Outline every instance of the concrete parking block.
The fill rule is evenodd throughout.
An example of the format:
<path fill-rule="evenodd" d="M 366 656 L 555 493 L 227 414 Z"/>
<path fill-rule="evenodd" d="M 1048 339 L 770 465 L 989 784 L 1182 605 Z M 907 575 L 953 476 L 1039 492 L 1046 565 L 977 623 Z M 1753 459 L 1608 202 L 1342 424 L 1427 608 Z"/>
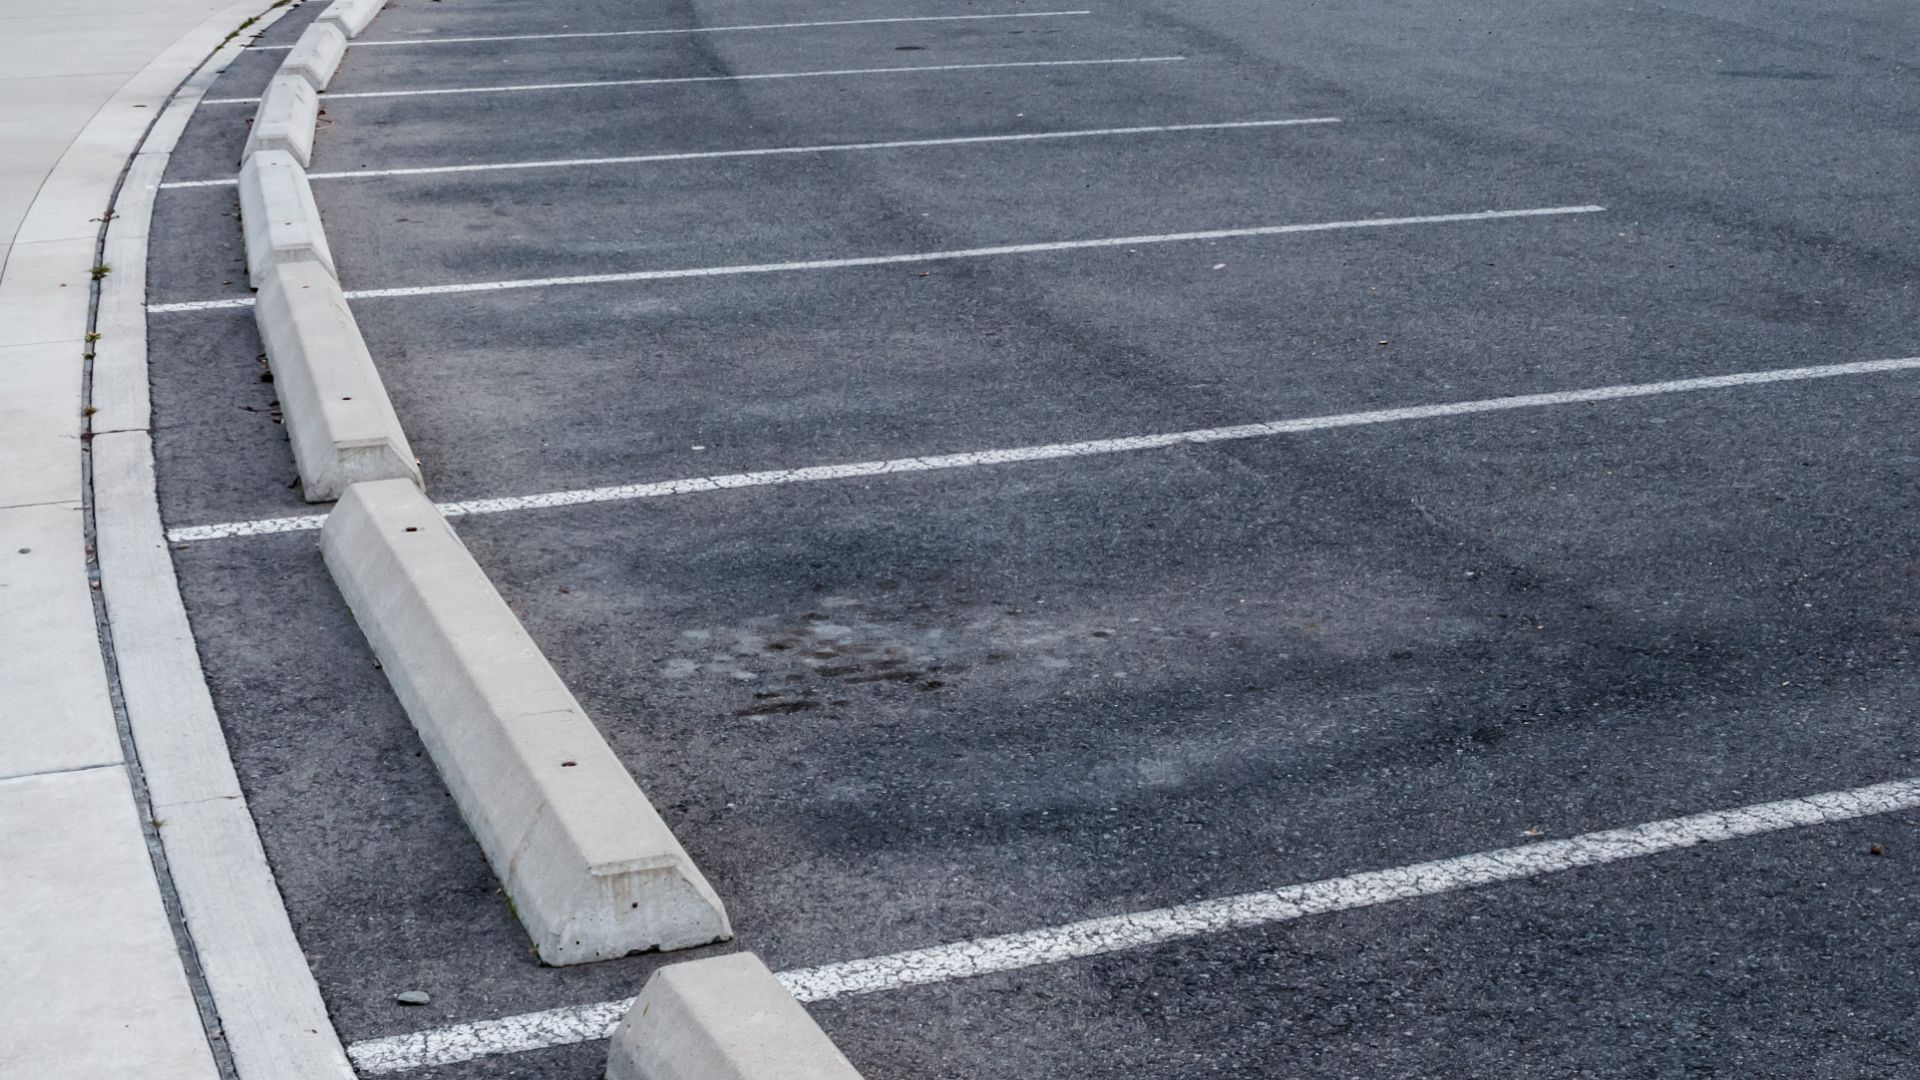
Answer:
<path fill-rule="evenodd" d="M 242 154 L 242 162 L 263 150 L 284 150 L 303 167 L 310 165 L 318 113 L 317 93 L 305 76 L 289 73 L 276 75 L 270 82 L 257 111 Z"/>
<path fill-rule="evenodd" d="M 348 38 L 356 36 L 366 28 L 384 6 L 386 0 L 334 0 L 320 16 L 317 22 L 337 25 Z"/>
<path fill-rule="evenodd" d="M 317 262 L 330 276 L 336 273 L 326 236 L 303 168 L 291 154 L 276 150 L 263 150 L 248 157 L 240 172 L 239 189 L 250 279 L 253 288 L 261 288 L 269 264 L 303 261 Z"/>
<path fill-rule="evenodd" d="M 343 59 L 347 36 L 338 23 L 330 21 L 318 21 L 307 28 L 289 51 L 280 68 L 280 73 L 297 75 L 307 80 L 316 91 L 324 90 Z"/>
<path fill-rule="evenodd" d="M 613 1035 L 609 1055 L 606 1080 L 860 1080 L 860 1074 L 763 962 L 753 953 L 743 952 L 667 966 L 654 972 Z"/>
<path fill-rule="evenodd" d="M 269 265 L 264 275 L 255 309 L 256 320 L 274 377 L 306 500 L 323 503 L 337 499 L 352 482 L 400 478 L 423 487 L 419 467 L 352 314 L 335 279 L 319 263 L 308 261 Z"/>
<path fill-rule="evenodd" d="M 574 964 L 656 949 L 686 948 L 728 938 L 732 930 L 720 900 L 453 531 L 419 489 L 404 479 L 350 485 L 322 532 L 325 562 L 545 963 Z"/>

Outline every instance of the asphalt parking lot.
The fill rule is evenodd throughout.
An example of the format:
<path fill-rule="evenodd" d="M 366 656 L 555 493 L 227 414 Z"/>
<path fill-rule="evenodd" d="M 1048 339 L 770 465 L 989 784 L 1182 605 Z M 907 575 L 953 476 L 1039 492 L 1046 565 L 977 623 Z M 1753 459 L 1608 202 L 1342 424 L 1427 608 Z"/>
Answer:
<path fill-rule="evenodd" d="M 705 0 L 667 5 L 396 0 L 354 47 L 324 98 L 313 181 L 343 282 L 437 501 L 465 504 L 454 525 L 730 907 L 741 944 L 790 971 L 1914 777 L 1920 368 L 1832 369 L 1920 356 L 1917 73 L 1896 51 L 1920 17 L 1885 4 L 1292 6 L 1209 0 L 1046 6 L 1009 0 Z M 868 1077 L 1897 1076 L 1920 1050 L 1920 826 L 1908 811 L 812 1005 L 813 1014 Z M 626 998 L 666 956 L 541 968 L 320 561 L 252 324 L 232 179 L 248 108 L 315 5 L 282 19 L 219 81 L 177 151 L 154 218 L 150 330 L 162 506 L 210 683 L 281 889 L 340 1032 L 382 1070 L 435 1078 L 598 1076 L 601 1046 L 534 1036 L 459 1063 L 405 1049 L 412 1033 Z M 1806 374 L 1751 384 L 1678 382 L 1792 369 Z"/>

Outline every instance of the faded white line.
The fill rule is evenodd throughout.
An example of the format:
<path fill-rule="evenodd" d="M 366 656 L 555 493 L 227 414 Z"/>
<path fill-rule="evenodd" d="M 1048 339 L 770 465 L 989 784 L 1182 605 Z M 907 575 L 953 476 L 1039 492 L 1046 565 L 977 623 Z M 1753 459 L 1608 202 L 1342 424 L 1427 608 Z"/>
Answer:
<path fill-rule="evenodd" d="M 444 515 L 452 517 L 647 499 L 738 489 L 1085 457 L 1259 438 L 1339 428 L 1613 400 L 1920 369 L 1920 356 L 1773 370 L 1475 400 L 1101 440 L 710 476 L 668 481 L 444 503 L 439 506 Z M 167 533 L 170 542 L 185 543 L 319 529 L 325 515 L 314 514 L 174 528 Z"/>
<path fill-rule="evenodd" d="M 818 71 L 672 77 L 495 86 L 331 93 L 322 96 L 325 101 L 355 98 L 383 98 L 521 92 L 716 82 L 779 80 L 843 76 L 886 75 L 929 72 L 1164 63 L 1182 61 L 1185 56 L 1152 56 L 1077 60 L 1023 61 L 827 70 Z M 259 97 L 208 99 L 204 105 L 255 104 Z"/>
<path fill-rule="evenodd" d="M 865 267 L 1108 248 L 1156 245 L 1195 241 L 1248 238 L 1343 230 L 1486 221 L 1596 213 L 1606 209 L 1595 205 L 1503 210 L 1390 218 L 1379 218 L 1021 244 L 891 255 L 602 274 L 345 291 L 348 300 L 461 294 L 513 290 Z M 252 306 L 252 297 L 149 305 L 150 314 Z"/>
<path fill-rule="evenodd" d="M 1092 14 L 1089 10 L 1054 11 L 906 17 L 894 17 L 696 27 L 587 32 L 561 32 L 482 36 L 352 41 L 348 48 L 434 45 L 536 40 L 611 38 L 795 29 L 909 23 L 925 23 L 1033 18 L 1084 16 Z M 257 51 L 282 51 L 290 49 L 291 45 L 253 46 Z"/>
<path fill-rule="evenodd" d="M 754 148 L 713 151 L 671 152 L 637 155 L 309 173 L 308 180 L 380 178 L 464 173 L 676 162 L 732 158 L 946 147 L 1004 143 L 1021 143 L 1092 138 L 1336 124 L 1342 122 L 1337 116 L 1264 120 L 1217 122 L 1017 133 L 972 136 Z M 160 184 L 162 189 L 227 186 L 236 186 L 237 177 L 215 179 L 176 181 Z"/>
<path fill-rule="evenodd" d="M 1426 897 L 1655 855 L 1695 846 L 1920 808 L 1920 778 L 1906 780 L 1694 815 L 1240 895 L 782 972 L 778 976 L 799 1001 L 812 1002 L 1007 972 L 1337 912 Z M 530 1013 L 357 1042 L 348 1053 L 362 1075 L 375 1075 L 607 1038 L 632 998 Z"/>

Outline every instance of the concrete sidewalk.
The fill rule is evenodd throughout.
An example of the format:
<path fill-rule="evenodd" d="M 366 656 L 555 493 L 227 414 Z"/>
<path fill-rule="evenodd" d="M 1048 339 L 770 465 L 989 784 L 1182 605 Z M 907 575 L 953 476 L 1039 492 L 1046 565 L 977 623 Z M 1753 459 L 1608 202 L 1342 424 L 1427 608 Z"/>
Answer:
<path fill-rule="evenodd" d="M 92 284 L 103 217 L 127 163 L 174 90 L 238 24 L 271 1 L 173 0 L 89 4 L 55 13 L 24 0 L 0 0 L 0 703 L 0 878 L 9 884 L 0 907 L 0 948 L 9 976 L 0 987 L 0 1076 L 46 1078 L 134 1075 L 163 1080 L 220 1076 L 217 1055 L 189 980 L 188 944 L 164 906 L 151 831 L 141 821 L 139 769 L 117 720 L 96 615 L 85 489 L 83 407 Z"/>

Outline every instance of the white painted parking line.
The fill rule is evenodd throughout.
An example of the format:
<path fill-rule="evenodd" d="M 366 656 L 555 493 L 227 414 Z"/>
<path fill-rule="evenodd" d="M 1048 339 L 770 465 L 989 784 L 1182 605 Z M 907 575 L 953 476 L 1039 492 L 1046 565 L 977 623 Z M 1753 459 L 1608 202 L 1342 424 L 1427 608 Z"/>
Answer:
<path fill-rule="evenodd" d="M 1150 56 L 1075 60 L 1025 61 L 887 67 L 812 71 L 669 77 L 515 85 L 330 93 L 323 95 L 326 101 L 354 98 L 386 98 L 524 92 L 658 85 L 777 80 L 846 76 L 889 75 L 934 72 L 1029 68 L 1048 68 L 1179 62 L 1187 58 L 1183 56 Z M 202 105 L 255 104 L 259 97 L 208 99 Z"/>
<path fill-rule="evenodd" d="M 1920 357 L 1903 358 L 1759 371 L 1351 413 L 1160 434 L 994 450 L 710 476 L 676 480 L 444 503 L 438 508 L 449 517 L 637 500 L 728 490 L 1085 457 L 1268 437 L 1331 429 L 1545 407 L 1920 369 Z M 173 528 L 167 533 L 170 542 L 185 543 L 320 529 L 325 515 L 304 515 Z"/>
<path fill-rule="evenodd" d="M 1013 144 L 1091 138 L 1339 124 L 1338 117 L 1296 118 L 1088 129 L 920 139 L 753 148 L 715 151 L 673 152 L 623 156 L 309 173 L 308 180 L 381 178 L 463 173 L 694 161 L 730 158 L 949 147 L 988 144 Z M 227 186 L 235 186 L 236 178 L 165 182 L 161 189 Z"/>
<path fill-rule="evenodd" d="M 1089 10 L 1052 11 L 854 19 L 612 31 L 535 33 L 485 36 L 375 40 L 358 40 L 349 43 L 348 48 L 435 45 L 537 40 L 610 38 L 758 31 L 911 23 L 929 23 L 1034 18 L 1086 16 L 1093 13 Z M 252 46 L 255 51 L 288 50 L 292 45 Z"/>
<path fill-rule="evenodd" d="M 349 300 L 448 295 L 513 290 L 853 268 L 1165 244 L 1197 241 L 1251 238 L 1332 231 L 1501 220 L 1599 213 L 1606 208 L 1595 205 L 1585 205 L 1292 224 L 1007 245 L 904 254 L 695 268 L 354 290 L 344 293 Z M 153 304 L 146 309 L 154 314 L 252 306 L 252 298 L 232 298 L 216 300 Z"/>
<path fill-rule="evenodd" d="M 1696 846 L 1920 808 L 1920 778 L 1694 815 L 1274 889 L 783 972 L 778 977 L 802 1003 L 966 979 L 1285 922 L 1317 915 L 1416 899 L 1656 855 Z M 632 1002 L 631 998 L 531 1013 L 358 1042 L 349 1047 L 349 1054 L 361 1075 L 375 1075 L 607 1038 Z"/>

